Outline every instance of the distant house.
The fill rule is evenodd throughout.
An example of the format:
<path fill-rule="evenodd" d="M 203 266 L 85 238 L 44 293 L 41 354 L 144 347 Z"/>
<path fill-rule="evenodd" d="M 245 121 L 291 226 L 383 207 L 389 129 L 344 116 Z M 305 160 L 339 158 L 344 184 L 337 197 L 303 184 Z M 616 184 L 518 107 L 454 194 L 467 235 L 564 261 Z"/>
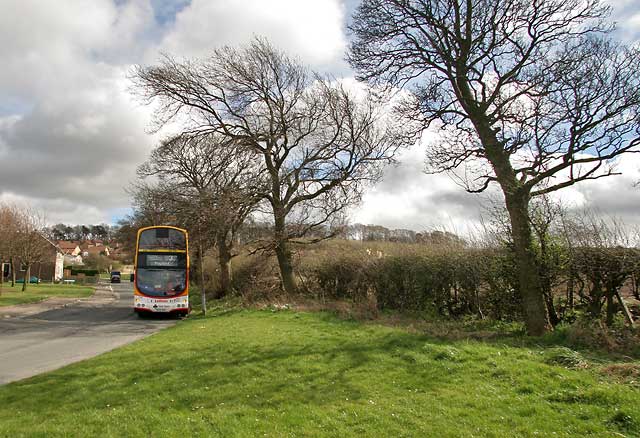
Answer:
<path fill-rule="evenodd" d="M 71 241 L 59 241 L 55 244 L 61 249 L 64 257 L 64 265 L 82 265 L 83 263 L 82 254 L 81 256 L 82 251 L 80 247 L 79 242 Z"/>
<path fill-rule="evenodd" d="M 63 279 L 64 263 L 64 253 L 58 245 L 43 236 L 49 245 L 47 254 L 45 258 L 42 262 L 36 264 L 35 269 L 31 272 L 37 274 L 39 279 L 50 279 L 53 281 L 60 281 Z"/>
<path fill-rule="evenodd" d="M 1 269 L 0 270 L 0 274 L 5 282 L 6 281 L 10 278 L 11 271 L 11 268 L 10 263 L 0 260 L 0 265 Z"/>
<path fill-rule="evenodd" d="M 82 250 L 82 255 L 83 257 L 87 257 L 90 255 L 104 255 L 109 256 L 110 254 L 109 248 L 105 246 L 94 246 Z"/>
<path fill-rule="evenodd" d="M 42 236 L 42 238 L 46 243 L 46 250 L 41 260 L 31 265 L 31 276 L 35 276 L 44 280 L 60 281 L 63 277 L 64 262 L 65 260 L 63 250 L 57 244 Z M 2 274 L 6 282 L 11 276 L 11 267 L 7 260 L 6 263 L 2 263 Z M 16 278 L 21 278 L 25 275 L 20 266 L 21 264 L 18 258 L 14 263 L 16 271 Z"/>
<path fill-rule="evenodd" d="M 81 253 L 81 249 L 79 243 L 80 242 L 70 241 L 59 241 L 55 244 L 67 255 L 71 255 L 76 256 L 80 254 Z"/>
<path fill-rule="evenodd" d="M 104 255 L 109 256 L 110 250 L 108 246 L 105 246 L 101 240 L 93 240 L 81 242 L 79 246 L 81 250 L 81 254 L 84 258 L 90 255 Z"/>

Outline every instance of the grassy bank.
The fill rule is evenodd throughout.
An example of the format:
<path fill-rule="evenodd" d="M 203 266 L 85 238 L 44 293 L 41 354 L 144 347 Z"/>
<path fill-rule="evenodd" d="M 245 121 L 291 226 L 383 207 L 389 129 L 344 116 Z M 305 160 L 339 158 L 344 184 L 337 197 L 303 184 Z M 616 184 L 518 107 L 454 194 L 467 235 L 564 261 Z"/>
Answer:
<path fill-rule="evenodd" d="M 640 388 L 632 382 L 618 382 L 601 370 L 611 368 L 611 364 L 591 364 L 557 361 L 557 348 L 508 346 L 503 344 L 465 340 L 444 342 L 400 329 L 340 320 L 326 313 L 297 313 L 286 311 L 232 311 L 191 318 L 159 334 L 94 359 L 0 388 L 0 436 L 126 436 L 315 437 L 320 436 L 367 437 L 505 437 L 581 437 L 638 436 L 640 432 Z"/>
<path fill-rule="evenodd" d="M 58 297 L 77 298 L 90 296 L 93 292 L 93 288 L 73 285 L 32 284 L 29 284 L 26 291 L 21 292 L 22 284 L 16 284 L 13 288 L 5 283 L 2 288 L 2 292 L 0 296 L 0 307 L 21 304 L 37 302 L 52 297 Z"/>

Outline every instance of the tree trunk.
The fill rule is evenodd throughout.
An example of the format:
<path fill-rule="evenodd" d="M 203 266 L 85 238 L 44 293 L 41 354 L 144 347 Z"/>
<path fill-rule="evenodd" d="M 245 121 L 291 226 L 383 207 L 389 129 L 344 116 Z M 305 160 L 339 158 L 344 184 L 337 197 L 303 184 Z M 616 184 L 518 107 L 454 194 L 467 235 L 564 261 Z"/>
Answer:
<path fill-rule="evenodd" d="M 275 214 L 275 250 L 279 266 L 283 288 L 286 293 L 292 295 L 296 293 L 297 289 L 293 268 L 292 255 L 286 235 L 285 222 L 285 216 L 283 212 L 278 212 L 276 209 Z"/>
<path fill-rule="evenodd" d="M 219 289 L 216 296 L 219 298 L 226 296 L 230 292 L 232 275 L 231 266 L 231 252 L 230 245 L 227 244 L 224 234 L 217 237 L 218 256 L 220 272 L 220 278 Z"/>
<path fill-rule="evenodd" d="M 559 323 L 560 319 L 556 310 L 555 307 L 552 283 L 550 274 L 552 261 L 548 252 L 547 241 L 549 234 L 546 228 L 542 229 L 538 228 L 536 232 L 539 241 L 540 249 L 540 254 L 538 267 L 539 269 L 539 276 L 543 293 L 543 297 L 546 307 L 547 314 L 552 327 L 556 327 Z"/>
<path fill-rule="evenodd" d="M 511 229 L 518 272 L 518 282 L 522 301 L 526 327 L 529 335 L 536 336 L 542 335 L 549 330 L 549 322 L 543 295 L 543 290 L 533 243 L 532 232 L 529 221 L 528 204 L 528 196 L 517 193 L 505 193 L 505 200 L 511 223 Z"/>
<path fill-rule="evenodd" d="M 625 318 L 631 327 L 635 326 L 634 325 L 634 321 L 633 316 L 630 311 L 628 307 L 622 297 L 619 290 L 620 289 L 616 290 L 616 296 L 620 305 L 622 308 Z"/>
<path fill-rule="evenodd" d="M 506 207 L 509 215 L 516 262 L 518 283 L 523 307 L 526 328 L 529 335 L 534 336 L 541 336 L 550 329 L 544 300 L 542 284 L 538 268 L 537 258 L 534 249 L 532 232 L 529 215 L 529 206 L 530 194 L 527 188 L 523 187 L 517 177 L 510 160 L 510 155 L 499 141 L 488 117 L 472 103 L 469 107 L 469 114 L 484 147 L 487 159 L 491 163 L 497 179 L 505 198 Z M 466 83 L 462 83 L 463 87 L 462 92 L 473 103 L 473 98 Z"/>
<path fill-rule="evenodd" d="M 598 275 L 594 275 L 590 280 L 592 286 L 587 295 L 589 300 L 587 307 L 588 312 L 591 318 L 596 319 L 601 318 L 602 306 L 603 306 L 602 301 L 603 292 L 602 291 L 602 283 Z"/>
<path fill-rule="evenodd" d="M 284 291 L 288 294 L 295 294 L 297 287 L 293 271 L 292 254 L 288 246 L 288 242 L 281 240 L 276 243 L 276 247 L 275 251 L 277 256 Z"/>
<path fill-rule="evenodd" d="M 571 310 L 573 310 L 574 304 L 574 276 L 572 270 L 570 270 L 569 275 L 567 282 L 567 302 L 566 307 Z"/>
<path fill-rule="evenodd" d="M 15 285 L 16 280 L 15 267 L 14 258 L 10 256 L 11 279 L 11 287 L 14 287 Z"/>
<path fill-rule="evenodd" d="M 203 315 L 206 315 L 206 290 L 205 286 L 204 265 L 204 253 L 201 238 L 198 238 L 198 252 L 200 276 L 201 300 L 202 309 Z"/>
<path fill-rule="evenodd" d="M 23 293 L 27 289 L 30 278 L 30 270 L 31 268 L 29 264 L 27 264 L 27 265 L 24 276 L 24 281 L 22 287 L 22 289 Z"/>
<path fill-rule="evenodd" d="M 640 300 L 640 290 L 638 278 L 638 274 L 634 273 L 631 278 L 632 278 L 632 293 L 634 297 L 636 300 Z"/>
<path fill-rule="evenodd" d="M 560 322 L 560 318 L 555 308 L 555 304 L 553 299 L 553 295 L 550 293 L 545 293 L 544 298 L 546 304 L 547 312 L 549 319 L 549 321 L 552 327 L 556 327 Z"/>
<path fill-rule="evenodd" d="M 607 285 L 605 290 L 606 296 L 606 325 L 609 327 L 613 326 L 615 314 L 617 309 L 615 305 L 614 298 L 616 292 L 614 287 L 611 285 Z"/>

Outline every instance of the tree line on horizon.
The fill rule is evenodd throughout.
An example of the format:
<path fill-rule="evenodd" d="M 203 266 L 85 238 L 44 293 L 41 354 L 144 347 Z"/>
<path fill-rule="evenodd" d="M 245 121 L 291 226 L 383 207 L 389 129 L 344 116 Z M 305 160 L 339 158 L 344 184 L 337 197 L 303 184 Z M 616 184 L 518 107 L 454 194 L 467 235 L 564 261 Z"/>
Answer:
<path fill-rule="evenodd" d="M 113 240 L 117 232 L 118 226 L 104 223 L 96 224 L 79 224 L 75 225 L 60 223 L 49 226 L 43 228 L 43 232 L 51 239 L 55 241 L 76 241 L 99 240 L 106 242 Z"/>

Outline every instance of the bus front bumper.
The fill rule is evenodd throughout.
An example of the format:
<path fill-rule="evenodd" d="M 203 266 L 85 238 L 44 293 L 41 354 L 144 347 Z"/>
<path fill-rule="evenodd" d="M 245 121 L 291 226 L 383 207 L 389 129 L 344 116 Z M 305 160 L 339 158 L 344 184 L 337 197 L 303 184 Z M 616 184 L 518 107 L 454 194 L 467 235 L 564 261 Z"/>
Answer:
<path fill-rule="evenodd" d="M 170 313 L 189 313 L 189 304 L 187 296 L 171 298 L 154 298 L 135 295 L 134 298 L 134 311 L 139 312 Z"/>

